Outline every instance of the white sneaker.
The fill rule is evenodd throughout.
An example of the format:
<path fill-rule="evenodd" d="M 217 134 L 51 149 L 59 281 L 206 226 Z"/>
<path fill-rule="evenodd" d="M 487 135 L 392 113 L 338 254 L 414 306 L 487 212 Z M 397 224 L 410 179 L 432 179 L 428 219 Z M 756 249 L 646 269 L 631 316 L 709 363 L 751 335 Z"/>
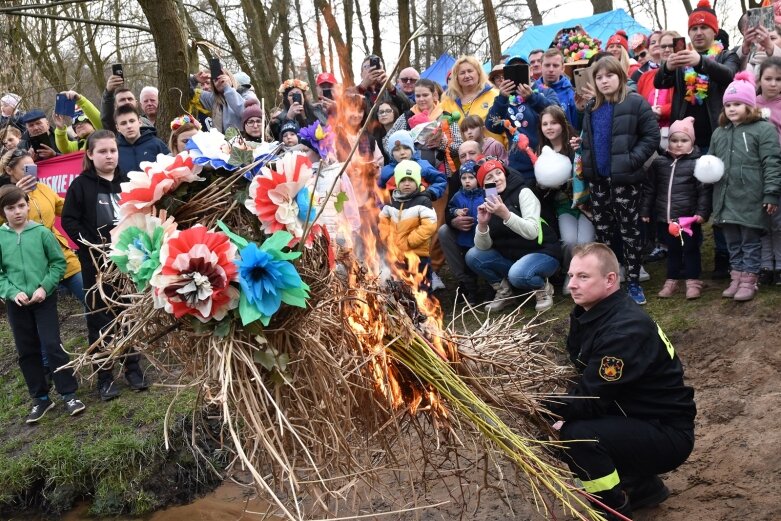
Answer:
<path fill-rule="evenodd" d="M 569 296 L 571 293 L 568 287 L 568 285 L 570 281 L 570 277 L 566 274 L 564 280 L 562 287 L 562 295 Z"/>
<path fill-rule="evenodd" d="M 553 299 L 554 289 L 552 285 L 546 280 L 545 286 L 540 290 L 535 291 L 536 304 L 535 307 L 536 311 L 541 312 L 550 309 L 553 305 Z"/>
<path fill-rule="evenodd" d="M 435 291 L 441 290 L 446 288 L 445 284 L 441 279 L 436 272 L 432 271 L 431 278 L 431 288 L 432 292 Z"/>
<path fill-rule="evenodd" d="M 650 280 L 650 275 L 641 265 L 639 273 L 639 282 L 644 282 Z M 620 266 L 620 274 L 619 278 L 622 283 L 626 281 L 626 274 L 624 266 Z"/>

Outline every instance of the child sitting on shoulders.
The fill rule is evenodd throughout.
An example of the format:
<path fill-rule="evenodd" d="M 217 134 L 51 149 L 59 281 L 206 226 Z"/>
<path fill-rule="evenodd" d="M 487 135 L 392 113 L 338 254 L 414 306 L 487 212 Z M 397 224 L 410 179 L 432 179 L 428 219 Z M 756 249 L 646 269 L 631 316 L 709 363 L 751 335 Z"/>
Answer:
<path fill-rule="evenodd" d="M 493 138 L 484 136 L 486 130 L 484 121 L 479 115 L 469 115 L 460 121 L 459 125 L 464 141 L 469 140 L 476 141 L 481 147 L 483 156 L 493 156 L 500 160 L 506 165 L 508 161 L 508 152 L 502 143 Z"/>
<path fill-rule="evenodd" d="M 683 231 L 676 237 L 665 231 L 660 240 L 665 241 L 667 248 L 667 278 L 658 296 L 662 298 L 671 298 L 678 288 L 679 280 L 686 280 L 686 299 L 700 298 L 703 284 L 700 279 L 701 265 L 702 224 L 709 219 L 712 203 L 712 186 L 701 183 L 694 175 L 697 160 L 701 155 L 695 144 L 694 118 L 688 117 L 674 122 L 670 127 L 667 151 L 654 160 L 649 170 L 644 188 L 640 214 L 643 222 L 649 222 L 654 208 L 657 221 L 661 223 L 669 223 L 683 217 L 693 217 L 697 220 L 691 226 L 692 236 Z"/>
<path fill-rule="evenodd" d="M 452 196 L 447 207 L 447 221 L 449 222 L 456 217 L 463 216 L 473 217 L 473 223 L 477 223 L 477 209 L 485 200 L 484 190 L 479 187 L 476 175 L 478 167 L 475 161 L 469 160 L 462 164 L 459 171 L 460 175 L 461 189 Z M 459 285 L 465 299 L 472 305 L 478 305 L 477 278 L 473 275 L 463 280 L 459 280 Z M 456 242 L 461 258 L 464 259 L 467 252 L 474 245 L 475 225 L 468 231 L 458 230 L 456 238 Z"/>
<path fill-rule="evenodd" d="M 437 229 L 437 219 L 431 203 L 431 199 L 420 190 L 421 178 L 421 166 L 412 160 L 402 160 L 395 166 L 394 175 L 397 188 L 392 192 L 391 202 L 383 207 L 379 220 L 380 241 L 395 254 L 396 258 L 391 260 L 396 261 L 406 269 L 410 270 L 409 253 L 419 257 L 418 273 L 425 273 L 426 289 L 430 288 L 431 277 L 429 244 Z"/>
<path fill-rule="evenodd" d="M 69 357 L 62 348 L 57 307 L 57 286 L 66 269 L 66 262 L 59 244 L 53 233 L 41 224 L 28 220 L 29 205 L 27 196 L 23 190 L 12 184 L 0 188 L 0 207 L 7 222 L 0 227 L 0 298 L 5 299 L 8 317 L 18 355 L 18 362 L 33 401 L 26 423 L 31 424 L 38 422 L 55 405 L 49 396 L 49 389 L 40 349 L 45 348 L 50 366 L 54 372 L 52 378 L 58 393 L 63 397 L 68 414 L 72 416 L 84 411 L 85 405 L 74 396 L 79 385 L 71 369 L 56 370 L 69 363 Z"/>

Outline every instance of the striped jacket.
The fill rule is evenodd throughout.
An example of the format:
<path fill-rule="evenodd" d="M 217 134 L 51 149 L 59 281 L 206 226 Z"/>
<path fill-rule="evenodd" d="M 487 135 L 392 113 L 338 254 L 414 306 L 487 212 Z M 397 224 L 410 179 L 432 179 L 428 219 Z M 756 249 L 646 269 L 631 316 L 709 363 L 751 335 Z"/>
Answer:
<path fill-rule="evenodd" d="M 413 252 L 420 257 L 428 257 L 430 242 L 437 229 L 437 217 L 432 207 L 431 200 L 420 192 L 407 196 L 402 196 L 395 190 L 390 204 L 384 206 L 380 214 L 379 223 L 380 240 L 392 251 L 395 246 L 399 260 L 403 260 L 403 254 L 407 252 Z"/>

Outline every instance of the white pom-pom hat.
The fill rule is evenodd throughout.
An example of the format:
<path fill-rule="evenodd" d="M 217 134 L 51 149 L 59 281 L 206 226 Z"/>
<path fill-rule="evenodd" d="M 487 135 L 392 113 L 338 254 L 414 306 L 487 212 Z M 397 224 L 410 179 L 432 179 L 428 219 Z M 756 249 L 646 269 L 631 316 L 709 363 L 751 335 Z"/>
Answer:
<path fill-rule="evenodd" d="M 694 177 L 703 183 L 716 183 L 723 177 L 724 171 L 724 164 L 721 159 L 713 155 L 704 155 L 697 159 L 694 171 Z"/>
<path fill-rule="evenodd" d="M 538 184 L 544 188 L 558 188 L 569 180 L 572 174 L 572 164 L 570 160 L 567 156 L 555 152 L 552 148 L 545 145 L 534 166 L 535 176 Z"/>

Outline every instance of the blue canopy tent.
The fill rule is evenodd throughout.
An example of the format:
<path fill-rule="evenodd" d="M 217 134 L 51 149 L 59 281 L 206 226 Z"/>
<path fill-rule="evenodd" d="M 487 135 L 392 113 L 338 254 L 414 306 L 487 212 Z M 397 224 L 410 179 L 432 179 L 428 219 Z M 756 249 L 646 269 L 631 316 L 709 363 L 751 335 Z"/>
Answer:
<path fill-rule="evenodd" d="M 420 78 L 426 78 L 439 84 L 446 88 L 446 80 L 448 72 L 449 72 L 456 60 L 456 59 L 446 53 L 440 56 L 433 64 L 420 74 Z"/>
<path fill-rule="evenodd" d="M 650 30 L 639 23 L 620 8 L 612 11 L 581 18 L 577 18 L 550 24 L 529 27 L 510 47 L 503 51 L 504 56 L 521 56 L 528 60 L 528 53 L 535 49 L 547 49 L 550 45 L 558 32 L 562 29 L 576 26 L 580 26 L 593 38 L 598 38 L 604 45 L 608 38 L 621 28 L 630 36 L 636 33 L 650 34 Z M 492 64 L 488 63 L 483 66 L 486 71 L 490 71 Z"/>

